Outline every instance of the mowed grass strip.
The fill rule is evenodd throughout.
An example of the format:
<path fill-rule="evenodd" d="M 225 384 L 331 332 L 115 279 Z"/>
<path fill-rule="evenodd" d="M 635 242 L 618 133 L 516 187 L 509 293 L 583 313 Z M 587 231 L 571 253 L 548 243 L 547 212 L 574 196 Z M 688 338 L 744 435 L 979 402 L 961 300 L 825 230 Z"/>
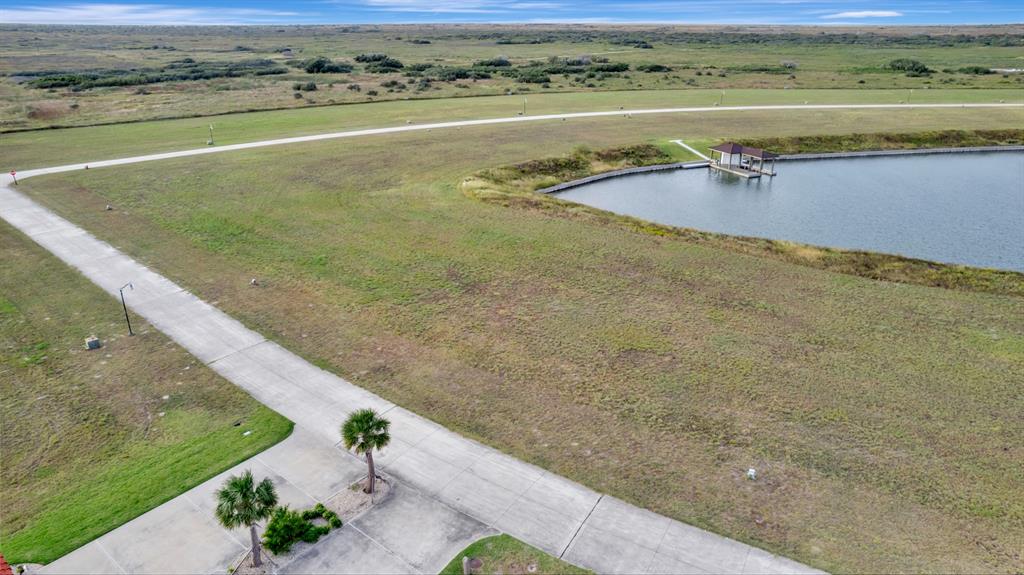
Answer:
<path fill-rule="evenodd" d="M 606 92 L 539 94 L 384 102 L 224 115 L 220 116 L 0 134 L 0 167 L 4 172 L 153 153 L 205 147 L 212 123 L 216 144 L 222 145 L 285 137 L 421 123 L 517 116 L 527 98 L 529 115 L 595 111 L 611 111 L 626 108 L 707 107 L 721 102 L 723 106 L 799 104 L 898 104 L 906 101 L 908 90 L 774 90 L 738 89 L 726 91 L 724 97 L 721 90 L 645 90 Z M 971 103 L 1024 102 L 1022 91 L 1013 89 L 935 90 L 915 92 L 913 103 Z"/>
<path fill-rule="evenodd" d="M 137 335 L 128 338 L 120 304 L 6 223 L 0 223 L 0 398 L 2 477 L 0 547 L 8 562 L 49 562 L 272 445 L 290 434 L 292 424 L 225 381 L 137 317 L 132 320 Z M 84 350 L 84 337 L 98 335 L 105 345 L 97 350 Z"/>
<path fill-rule="evenodd" d="M 1019 463 L 1023 456 L 1024 317 L 1020 298 L 872 281 L 605 225 L 601 221 L 484 203 L 462 194 L 458 184 L 482 168 L 566 154 L 581 143 L 596 149 L 678 137 L 706 141 L 806 134 L 999 128 L 1022 119 L 1018 112 L 971 110 L 778 112 L 599 119 L 409 134 L 302 145 L 32 178 L 19 188 L 140 258 L 259 331 L 319 364 L 420 414 L 608 494 L 833 571 L 881 572 L 910 571 L 1014 572 L 1024 568 L 1019 549 L 1024 530 Z M 757 482 L 743 476 L 750 466 L 759 470 Z"/>
<path fill-rule="evenodd" d="M 483 538 L 473 543 L 461 552 L 441 571 L 440 575 L 464 575 L 462 561 L 464 556 L 481 561 L 482 565 L 476 569 L 471 568 L 470 573 L 559 575 L 585 575 L 593 572 L 560 560 L 540 550 L 526 544 L 506 534 Z"/>

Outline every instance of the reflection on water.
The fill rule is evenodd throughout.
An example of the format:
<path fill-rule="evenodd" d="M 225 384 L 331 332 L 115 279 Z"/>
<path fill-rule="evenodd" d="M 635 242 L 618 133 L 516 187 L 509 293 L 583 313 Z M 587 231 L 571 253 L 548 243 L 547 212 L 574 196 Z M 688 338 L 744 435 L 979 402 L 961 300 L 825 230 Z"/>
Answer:
<path fill-rule="evenodd" d="M 1024 152 L 988 152 L 982 153 L 920 155 L 779 162 L 776 177 L 749 180 L 705 169 L 683 170 L 632 175 L 597 182 L 558 193 L 561 198 L 660 223 L 730 234 L 782 239 L 818 245 L 885 252 L 938 261 L 1024 271 Z"/>

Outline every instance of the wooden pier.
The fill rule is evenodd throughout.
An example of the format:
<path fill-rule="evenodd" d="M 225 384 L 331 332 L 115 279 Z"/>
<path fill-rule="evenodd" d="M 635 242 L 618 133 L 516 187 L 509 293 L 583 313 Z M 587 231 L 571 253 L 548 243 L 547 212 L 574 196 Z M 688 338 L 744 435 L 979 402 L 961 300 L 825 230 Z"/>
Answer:
<path fill-rule="evenodd" d="M 762 174 L 758 172 L 749 170 L 735 165 L 722 164 L 713 162 L 708 165 L 711 169 L 732 174 L 747 179 L 759 178 Z"/>

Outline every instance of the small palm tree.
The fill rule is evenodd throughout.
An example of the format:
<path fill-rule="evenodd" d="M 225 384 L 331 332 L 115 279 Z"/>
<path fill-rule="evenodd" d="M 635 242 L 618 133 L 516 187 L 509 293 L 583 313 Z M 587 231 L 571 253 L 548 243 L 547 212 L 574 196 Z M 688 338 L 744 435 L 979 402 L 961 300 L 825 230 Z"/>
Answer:
<path fill-rule="evenodd" d="M 343 440 L 347 449 L 354 449 L 357 454 L 365 454 L 368 467 L 368 478 L 365 493 L 374 494 L 375 471 L 372 453 L 374 449 L 380 450 L 387 446 L 390 440 L 389 430 L 390 422 L 379 416 L 373 409 L 363 409 L 354 412 L 348 417 L 341 429 Z"/>
<path fill-rule="evenodd" d="M 245 525 L 249 527 L 252 546 L 253 565 L 257 567 L 262 565 L 260 542 L 256 529 L 256 523 L 269 517 L 277 504 L 278 498 L 272 481 L 267 477 L 256 485 L 251 471 L 247 470 L 240 476 L 230 476 L 217 493 L 216 516 L 223 526 L 230 529 Z"/>

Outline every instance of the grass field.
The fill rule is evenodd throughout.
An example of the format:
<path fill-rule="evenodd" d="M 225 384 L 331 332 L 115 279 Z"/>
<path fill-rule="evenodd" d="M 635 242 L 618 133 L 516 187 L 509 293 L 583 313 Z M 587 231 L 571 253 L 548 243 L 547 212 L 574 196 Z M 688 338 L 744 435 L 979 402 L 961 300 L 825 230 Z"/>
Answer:
<path fill-rule="evenodd" d="M 463 575 L 462 558 L 466 556 L 483 561 L 481 567 L 470 572 L 474 573 L 483 573 L 499 575 L 524 575 L 530 573 L 541 575 L 584 575 L 592 572 L 575 566 L 555 558 L 508 535 L 505 534 L 482 539 L 470 545 L 457 556 L 442 570 L 440 575 Z"/>
<path fill-rule="evenodd" d="M 217 117 L 145 122 L 59 130 L 47 130 L 0 135 L 0 168 L 5 171 L 137 155 L 147 153 L 205 147 L 211 123 L 215 126 L 215 140 L 220 145 L 280 137 L 419 123 L 514 116 L 523 110 L 523 96 L 498 96 L 481 98 L 386 102 L 363 105 L 337 106 L 281 111 L 234 114 Z M 907 101 L 909 94 L 904 90 L 731 90 L 726 92 L 703 90 L 651 90 L 643 91 L 532 95 L 527 98 L 528 115 L 615 110 L 622 108 L 649 108 L 711 106 L 720 101 L 725 105 L 818 104 L 896 104 Z M 1024 92 L 1017 90 L 931 90 L 913 92 L 912 103 L 1024 103 Z M 893 117 L 907 116 L 912 123 L 919 111 L 893 112 Z M 1017 116 L 1017 112 L 1007 112 L 1007 120 Z M 981 112 L 986 118 L 994 113 Z"/>
<path fill-rule="evenodd" d="M 261 405 L 218 376 L 137 317 L 133 319 L 137 335 L 127 338 L 120 304 L 4 222 L 0 224 L 0 403 L 2 467 L 0 549 L 9 562 L 49 562 L 283 439 L 290 431 L 292 423 Z M 99 336 L 105 344 L 100 350 L 86 351 L 82 341 L 89 335 Z"/>
<path fill-rule="evenodd" d="M 596 148 L 681 137 L 703 140 L 834 133 L 999 128 L 1022 122 L 1022 111 L 950 110 L 726 113 L 598 119 L 416 133 L 297 145 L 33 178 L 20 188 L 303 356 L 399 404 L 503 450 L 645 507 L 833 571 L 1015 572 L 1023 569 L 1024 497 L 1019 479 L 1024 431 L 1019 383 L 1024 377 L 1024 327 L 1021 298 L 873 281 L 630 231 L 589 220 L 482 203 L 459 192 L 458 183 L 482 168 L 568 153 L 580 143 Z M 750 466 L 760 470 L 757 483 L 743 478 Z M 261 290 L 247 286 L 251 277 L 261 278 Z"/>
<path fill-rule="evenodd" d="M 170 117 L 201 116 L 253 109 L 298 108 L 324 104 L 508 94 L 666 89 L 821 89 L 994 88 L 1021 89 L 1024 74 L 964 74 L 963 67 L 1020 69 L 1024 30 L 1021 26 L 957 27 L 957 37 L 951 37 L 947 28 L 772 28 L 652 26 L 453 26 L 201 27 L 151 28 L 7 26 L 0 27 L 0 130 L 98 123 Z M 203 63 L 219 63 L 258 59 L 270 61 L 285 73 L 74 90 L 67 87 L 43 89 L 29 87 L 30 75 L 48 71 L 77 72 L 159 68 L 187 58 Z M 414 64 L 463 68 L 503 55 L 515 68 L 553 58 L 607 58 L 609 62 L 630 65 L 628 72 L 552 74 L 544 83 L 524 83 L 495 71 L 489 79 L 422 82 L 408 73 Z M 358 54 L 386 53 L 402 61 L 407 68 L 390 74 L 369 73 L 353 60 Z M 298 63 L 319 56 L 357 65 L 351 73 L 306 73 Z M 892 59 L 916 58 L 934 70 L 928 77 L 911 77 L 885 68 Z M 316 82 L 317 91 L 295 91 L 295 83 Z M 664 72 L 644 72 L 641 67 L 654 64 L 672 68 Z M 644 41 L 649 48 L 638 48 L 635 41 Z"/>

